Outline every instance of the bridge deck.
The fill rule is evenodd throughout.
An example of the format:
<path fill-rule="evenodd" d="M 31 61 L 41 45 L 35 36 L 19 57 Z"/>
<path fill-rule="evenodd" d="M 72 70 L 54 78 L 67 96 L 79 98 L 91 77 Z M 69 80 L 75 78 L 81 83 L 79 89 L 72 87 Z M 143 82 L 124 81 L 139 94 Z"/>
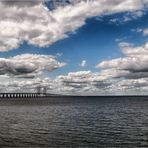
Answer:
<path fill-rule="evenodd" d="M 34 98 L 41 97 L 45 97 L 50 96 L 48 94 L 38 93 L 0 93 L 0 98 Z"/>

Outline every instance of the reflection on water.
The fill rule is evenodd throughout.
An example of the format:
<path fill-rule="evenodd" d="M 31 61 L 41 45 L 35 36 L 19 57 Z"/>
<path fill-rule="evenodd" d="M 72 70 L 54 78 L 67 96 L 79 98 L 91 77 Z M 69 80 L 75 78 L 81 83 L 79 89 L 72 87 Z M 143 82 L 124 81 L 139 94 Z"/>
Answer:
<path fill-rule="evenodd" d="M 58 98 L 62 100 L 53 103 L 52 100 L 48 103 L 40 105 L 39 104 L 33 105 L 25 104 L 23 105 L 18 103 L 11 105 L 6 104 L 0 105 L 0 146 L 11 147 L 21 146 L 25 147 L 92 147 L 102 147 L 106 148 L 111 147 L 121 147 L 128 148 L 148 147 L 148 100 L 145 98 L 93 98 L 89 97 L 87 98 L 68 98 L 70 99 Z"/>

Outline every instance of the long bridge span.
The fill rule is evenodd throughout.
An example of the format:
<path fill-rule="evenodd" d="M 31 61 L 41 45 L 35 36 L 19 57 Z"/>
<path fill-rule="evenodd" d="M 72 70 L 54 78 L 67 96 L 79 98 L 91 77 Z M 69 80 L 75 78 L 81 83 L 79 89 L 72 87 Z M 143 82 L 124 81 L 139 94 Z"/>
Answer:
<path fill-rule="evenodd" d="M 0 98 L 35 98 L 48 97 L 53 95 L 42 93 L 0 93 Z"/>

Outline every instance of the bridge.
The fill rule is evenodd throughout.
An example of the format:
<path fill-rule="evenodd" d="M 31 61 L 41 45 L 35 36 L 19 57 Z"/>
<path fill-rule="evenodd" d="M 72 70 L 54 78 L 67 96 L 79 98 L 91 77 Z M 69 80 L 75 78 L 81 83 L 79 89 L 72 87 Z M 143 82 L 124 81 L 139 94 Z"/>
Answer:
<path fill-rule="evenodd" d="M 0 93 L 0 98 L 36 98 L 45 97 L 49 97 L 50 95 L 49 94 L 41 93 Z"/>
<path fill-rule="evenodd" d="M 19 99 L 24 98 L 40 98 L 52 96 L 56 96 L 58 95 L 46 93 L 47 89 L 47 88 L 42 86 L 41 88 L 41 86 L 37 86 L 36 89 L 37 92 L 35 93 L 0 93 L 0 99 L 5 98 L 9 98 L 7 99 L 12 98 L 21 98 Z"/>

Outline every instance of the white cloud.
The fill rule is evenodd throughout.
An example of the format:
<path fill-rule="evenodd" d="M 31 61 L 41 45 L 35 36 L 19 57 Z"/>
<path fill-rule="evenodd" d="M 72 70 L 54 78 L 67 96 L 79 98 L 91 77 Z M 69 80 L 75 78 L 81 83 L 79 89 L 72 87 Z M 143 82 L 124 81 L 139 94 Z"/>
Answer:
<path fill-rule="evenodd" d="M 119 44 L 125 56 L 121 58 L 118 58 L 106 61 L 103 61 L 96 66 L 98 68 L 106 69 L 104 70 L 108 73 L 112 73 L 106 78 L 118 78 L 135 79 L 144 78 L 148 77 L 148 64 L 147 66 L 148 60 L 148 55 L 147 57 L 148 51 L 148 43 L 146 43 L 143 45 L 138 47 L 134 47 L 134 46 L 128 43 L 121 43 Z M 116 74 L 114 74 L 115 72 L 116 70 Z"/>
<path fill-rule="evenodd" d="M 75 94 L 80 94 L 87 95 L 85 94 L 92 95 L 98 93 L 103 94 L 105 89 L 109 88 L 110 84 L 110 82 L 107 82 L 101 78 L 103 77 L 98 73 L 94 73 L 90 71 L 80 71 L 76 72 L 71 72 L 66 75 L 64 75 L 58 76 L 55 80 L 57 85 L 58 84 L 60 85 L 57 87 L 55 87 L 60 89 L 60 92 L 65 92 Z"/>
<path fill-rule="evenodd" d="M 100 72 L 82 71 L 69 73 L 66 75 L 61 75 L 53 79 L 47 78 L 41 79 L 34 76 L 39 75 L 45 71 L 49 72 L 64 66 L 65 64 L 58 61 L 54 56 L 26 54 L 8 58 L 0 58 L 0 82 L 1 80 L 0 89 L 4 92 L 13 92 L 11 91 L 20 92 L 22 91 L 27 92 L 34 92 L 34 91 L 38 85 L 46 86 L 49 92 L 67 94 L 99 94 L 97 95 L 103 94 L 116 93 L 119 89 L 119 93 L 133 89 L 133 90 L 141 88 L 147 91 L 148 73 L 148 65 L 147 67 L 148 59 L 147 55 L 148 53 L 148 43 L 138 47 L 128 43 L 120 43 L 120 47 L 122 50 L 124 57 L 114 59 L 107 61 L 103 61 L 96 66 L 101 69 Z M 64 7 L 56 7 L 50 12 L 41 1 L 25 1 L 21 2 L 18 0 L 7 0 L 0 3 L 0 51 L 8 51 L 17 48 L 25 41 L 29 44 L 41 47 L 46 47 L 59 40 L 68 37 L 68 32 L 73 32 L 84 24 L 87 18 L 95 16 L 99 16 L 122 12 L 130 12 L 130 18 L 139 17 L 143 15 L 142 10 L 148 6 L 148 0 L 127 0 L 123 1 L 119 0 L 95 0 L 87 2 L 83 1 L 76 2 L 71 5 L 67 5 Z M 86 61 L 84 60 L 80 64 L 82 67 L 86 65 Z M 147 35 L 147 31 L 143 31 L 144 35 Z"/>
<path fill-rule="evenodd" d="M 125 23 L 130 21 L 135 20 L 141 17 L 145 14 L 145 10 L 136 10 L 138 11 L 130 12 L 126 12 L 123 16 L 117 17 L 110 19 L 110 22 L 108 23 L 112 23 L 117 25 Z"/>
<path fill-rule="evenodd" d="M 148 35 L 148 28 L 143 30 L 143 35 L 146 36 Z"/>
<path fill-rule="evenodd" d="M 38 74 L 40 74 L 44 71 L 48 71 L 49 72 L 59 68 L 65 66 L 66 63 L 62 63 L 56 60 L 57 59 L 53 56 L 47 55 L 27 54 L 21 54 L 23 55 L 18 55 L 13 57 L 7 58 L 0 58 L 0 75 L 5 75 L 21 77 L 34 77 Z"/>
<path fill-rule="evenodd" d="M 84 67 L 86 66 L 86 60 L 82 60 L 80 64 L 79 65 L 79 66 Z"/>
<path fill-rule="evenodd" d="M 147 84 L 148 80 L 148 65 L 147 67 L 148 59 L 147 53 L 148 49 L 148 43 L 138 47 L 128 43 L 123 42 L 118 44 L 124 54 L 123 57 L 110 60 L 106 61 L 103 61 L 97 65 L 97 68 L 100 68 L 100 72 L 83 71 L 75 72 L 71 72 L 66 75 L 60 75 L 52 79 L 48 78 L 34 78 L 34 76 L 44 71 L 51 71 L 55 69 L 55 68 L 59 68 L 65 65 L 65 63 L 61 63 L 56 60 L 54 56 L 36 55 L 32 55 L 28 54 L 16 56 L 8 59 L 0 59 L 0 70 L 1 74 L 0 79 L 3 83 L 0 85 L 1 91 L 5 91 L 6 87 L 8 87 L 10 92 L 15 91 L 31 91 L 31 92 L 35 91 L 38 85 L 45 86 L 47 87 L 48 92 L 53 93 L 63 94 L 84 95 L 94 95 L 117 94 L 136 94 L 138 91 L 138 94 L 145 94 L 145 91 L 148 90 Z M 32 79 L 25 79 L 28 77 L 33 75 Z M 7 77 L 13 75 L 16 77 Z"/>
<path fill-rule="evenodd" d="M 123 94 L 123 95 L 128 94 L 142 94 L 147 93 L 144 91 L 148 91 L 147 82 L 148 84 L 148 80 L 147 76 L 146 78 L 128 79 L 129 78 L 123 79 L 121 77 L 121 73 L 120 75 L 118 70 L 117 72 L 111 71 L 113 72 L 106 71 L 98 72 L 84 71 L 81 71 L 77 72 L 73 72 L 69 73 L 66 75 L 57 76 L 57 77 L 53 79 L 47 78 L 38 78 L 28 79 L 24 78 L 18 79 L 13 77 L 1 76 L 0 75 L 0 80 L 2 80 L 0 86 L 1 92 L 37 92 L 37 86 L 46 87 L 48 93 L 59 94 L 81 95 L 107 95 L 112 94 L 116 95 Z M 111 76 L 115 75 L 114 79 L 109 76 Z"/>
<path fill-rule="evenodd" d="M 143 34 L 143 36 L 148 36 L 148 28 L 142 28 L 144 29 L 140 28 L 136 28 L 138 29 L 132 29 L 132 31 L 140 33 L 142 32 Z"/>
<path fill-rule="evenodd" d="M 49 11 L 42 1 L 33 1 L 35 0 L 27 1 L 18 1 L 9 0 L 7 1 L 1 1 L 0 4 L 0 49 L 1 52 L 12 50 L 19 47 L 25 40 L 29 44 L 41 47 L 46 47 L 59 40 L 68 37 L 68 32 L 73 32 L 80 27 L 85 24 L 85 20 L 90 17 L 116 13 L 123 12 L 133 12 L 144 9 L 148 4 L 148 0 L 127 0 L 123 1 L 117 0 L 103 0 L 83 1 L 79 1 L 74 3 L 70 5 L 66 5 L 65 7 L 56 7 L 53 11 Z"/>

